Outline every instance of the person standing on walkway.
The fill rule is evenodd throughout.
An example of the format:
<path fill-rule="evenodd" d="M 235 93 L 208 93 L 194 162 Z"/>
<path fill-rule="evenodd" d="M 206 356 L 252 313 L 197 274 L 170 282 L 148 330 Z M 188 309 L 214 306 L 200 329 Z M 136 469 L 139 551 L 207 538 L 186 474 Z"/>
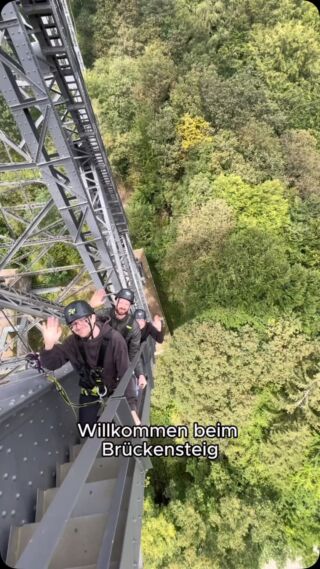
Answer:
<path fill-rule="evenodd" d="M 43 367 L 52 370 L 58 369 L 66 363 L 70 362 L 79 375 L 80 394 L 79 404 L 84 406 L 79 408 L 79 422 L 82 426 L 87 423 L 91 426 L 96 422 L 102 400 L 110 396 L 129 367 L 129 360 L 126 342 L 119 332 L 113 330 L 108 322 L 99 323 L 92 307 L 86 301 L 78 300 L 67 305 L 64 310 L 65 321 L 72 333 L 63 343 L 59 343 L 62 331 L 58 318 L 50 317 L 42 324 L 41 329 L 44 341 L 44 348 L 40 353 L 40 360 Z M 137 401 L 134 381 L 131 379 L 125 393 L 130 408 L 135 422 L 137 422 L 136 405 Z"/>
<path fill-rule="evenodd" d="M 111 327 L 121 333 L 127 343 L 130 363 L 132 361 L 140 349 L 141 337 L 140 328 L 133 315 L 130 310 L 134 302 L 134 294 L 132 290 L 123 287 L 116 295 L 114 306 L 109 307 L 97 308 L 103 304 L 107 296 L 105 289 L 100 289 L 94 293 L 89 302 L 92 308 L 97 309 L 96 314 L 98 318 L 103 321 L 108 321 Z M 135 372 L 138 383 L 138 387 L 144 388 L 146 384 L 146 379 L 141 361 L 136 364 Z"/>

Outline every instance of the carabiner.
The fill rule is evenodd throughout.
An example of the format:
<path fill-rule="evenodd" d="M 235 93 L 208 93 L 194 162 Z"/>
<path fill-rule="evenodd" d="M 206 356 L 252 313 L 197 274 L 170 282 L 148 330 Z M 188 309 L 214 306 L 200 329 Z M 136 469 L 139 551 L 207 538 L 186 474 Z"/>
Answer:
<path fill-rule="evenodd" d="M 103 393 L 99 393 L 99 399 L 101 400 L 108 394 L 108 390 L 106 386 L 104 386 L 104 391 Z"/>

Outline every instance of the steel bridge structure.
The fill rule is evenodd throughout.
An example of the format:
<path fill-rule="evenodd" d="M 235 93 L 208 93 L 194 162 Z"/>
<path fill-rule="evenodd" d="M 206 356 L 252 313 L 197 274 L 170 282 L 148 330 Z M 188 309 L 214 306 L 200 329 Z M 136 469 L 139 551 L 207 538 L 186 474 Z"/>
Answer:
<path fill-rule="evenodd" d="M 94 289 L 104 287 L 107 291 L 107 303 L 112 303 L 114 294 L 122 287 L 132 288 L 137 304 L 149 313 L 143 289 L 143 279 L 132 248 L 127 221 L 83 78 L 84 68 L 67 0 L 2 0 L 0 4 L 0 423 L 0 553 L 10 566 L 22 569 L 112 568 L 129 569 L 143 567 L 140 544 L 145 472 L 151 465 L 148 459 L 100 457 L 101 440 L 93 436 L 79 444 L 76 420 L 71 407 L 64 403 L 47 373 L 39 372 L 27 363 L 25 356 L 36 349 L 39 323 L 51 314 L 61 318 L 64 304 L 75 298 L 88 298 Z M 142 422 L 148 425 L 152 379 L 153 343 L 145 343 L 115 392 L 109 399 L 100 420 L 130 426 L 133 421 L 124 393 L 138 357 L 144 357 L 149 382 L 139 399 L 139 411 Z M 55 374 L 73 402 L 77 400 L 79 390 L 74 371 L 68 365 Z M 142 441 L 134 439 L 132 445 Z"/>

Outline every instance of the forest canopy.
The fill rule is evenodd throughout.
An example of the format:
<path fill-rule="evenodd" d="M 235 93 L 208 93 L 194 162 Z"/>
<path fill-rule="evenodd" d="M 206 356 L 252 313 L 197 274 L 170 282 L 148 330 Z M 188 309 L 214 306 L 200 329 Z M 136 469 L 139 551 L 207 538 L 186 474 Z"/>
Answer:
<path fill-rule="evenodd" d="M 239 439 L 221 443 L 220 459 L 213 463 L 198 459 L 156 459 L 147 485 L 143 537 L 145 566 L 149 569 L 257 569 L 270 559 L 276 559 L 280 565 L 289 557 L 301 557 L 306 566 L 313 563 L 319 536 L 319 465 L 320 257 L 320 20 L 316 7 L 304 0 L 125 0 L 71 0 L 71 4 L 86 68 L 86 80 L 112 167 L 124 198 L 134 245 L 146 250 L 170 328 L 174 332 L 157 364 L 152 421 L 157 424 L 229 422 L 239 427 Z"/>

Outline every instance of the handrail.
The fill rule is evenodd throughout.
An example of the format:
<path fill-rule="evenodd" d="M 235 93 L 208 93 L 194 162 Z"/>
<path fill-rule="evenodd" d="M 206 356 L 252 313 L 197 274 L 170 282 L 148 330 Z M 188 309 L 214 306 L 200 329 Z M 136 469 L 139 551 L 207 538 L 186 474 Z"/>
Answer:
<path fill-rule="evenodd" d="M 124 538 L 119 567 L 119 569 L 138 569 L 140 548 L 140 537 L 142 521 L 145 470 L 141 468 L 141 466 L 136 459 L 134 467 L 133 478 L 130 496 L 127 516 L 124 534 Z M 97 569 L 103 569 L 107 566 L 100 565 L 102 566 L 97 565 Z"/>
<path fill-rule="evenodd" d="M 152 466 L 150 459 L 140 458 L 127 458 L 128 465 L 134 461 L 133 478 L 125 526 L 122 551 L 126 553 L 130 552 L 134 554 L 133 557 L 139 557 L 139 553 L 140 537 L 142 520 L 144 484 L 145 471 Z M 97 569 L 108 569 L 111 559 L 113 542 L 112 537 L 116 535 L 115 521 L 118 517 L 121 505 L 121 501 L 115 499 L 114 503 L 115 511 L 110 520 L 104 534 L 97 564 Z M 149 379 L 146 388 L 142 391 L 143 401 L 141 409 L 141 423 L 144 424 L 148 423 L 149 416 L 151 393 L 153 386 L 152 376 L 150 371 Z M 143 344 L 142 352 L 146 351 L 148 356 L 152 357 L 153 349 L 153 343 L 151 339 Z M 140 497 L 138 497 L 134 487 L 140 486 Z M 132 567 L 138 567 L 138 561 L 133 560 Z M 141 439 L 135 438 L 133 444 L 139 443 Z M 128 565 L 125 564 L 123 569 L 128 569 Z M 136 501 L 141 503 L 136 504 Z"/>
<path fill-rule="evenodd" d="M 125 489 L 125 485 L 129 470 L 130 458 L 121 457 L 121 464 L 110 506 L 110 510 L 111 514 L 108 521 L 104 534 L 97 563 L 97 569 L 107 569 L 112 559 L 112 551 L 114 543 L 120 515 L 121 506 L 123 501 L 123 497 Z"/>

